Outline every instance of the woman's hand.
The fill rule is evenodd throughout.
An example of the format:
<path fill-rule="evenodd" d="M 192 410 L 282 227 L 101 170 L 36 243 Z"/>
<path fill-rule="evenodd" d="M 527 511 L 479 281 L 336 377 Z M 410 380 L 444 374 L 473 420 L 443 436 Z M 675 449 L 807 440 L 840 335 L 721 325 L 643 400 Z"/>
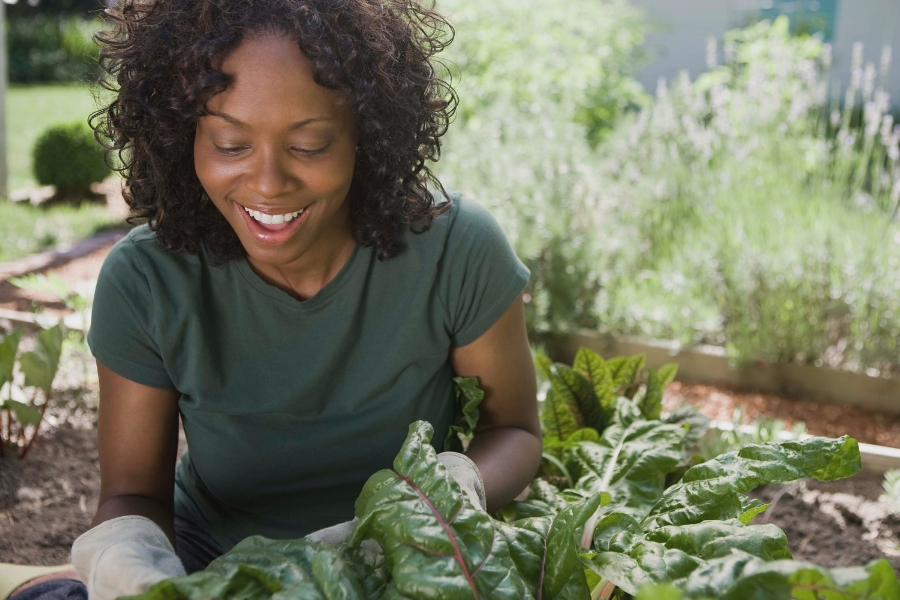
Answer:
<path fill-rule="evenodd" d="M 465 346 L 452 349 L 450 356 L 451 365 L 458 376 L 477 377 L 485 396 L 479 407 L 480 415 L 474 437 L 465 454 L 477 465 L 484 483 L 488 511 L 493 512 L 509 503 L 533 480 L 541 461 L 541 430 L 537 407 L 535 371 L 526 332 L 523 301 L 520 295 L 491 328 L 475 341 Z"/>

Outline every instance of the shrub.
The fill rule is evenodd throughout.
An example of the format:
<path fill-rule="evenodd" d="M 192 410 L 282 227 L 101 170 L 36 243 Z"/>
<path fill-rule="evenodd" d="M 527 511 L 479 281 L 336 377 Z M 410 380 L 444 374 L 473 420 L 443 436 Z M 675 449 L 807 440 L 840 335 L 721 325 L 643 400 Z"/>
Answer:
<path fill-rule="evenodd" d="M 101 181 L 111 172 L 104 161 L 105 151 L 95 140 L 92 130 L 85 123 L 77 122 L 71 124 L 54 126 L 46 130 L 36 142 L 33 154 L 35 177 L 42 185 L 56 185 L 59 195 L 71 199 L 80 200 L 90 195 L 90 184 Z"/>
<path fill-rule="evenodd" d="M 864 64 L 862 47 L 854 49 L 854 83 L 841 98 L 829 98 L 830 48 L 817 39 L 790 37 L 786 20 L 761 23 L 725 36 L 725 65 L 715 66 L 717 46 L 710 44 L 711 70 L 693 82 L 684 74 L 673 86 L 661 85 L 654 106 L 624 121 L 604 144 L 597 174 L 605 183 L 597 232 L 609 240 L 597 256 L 621 267 L 598 297 L 596 313 L 606 331 L 723 345 L 736 360 L 802 361 L 860 370 L 897 368 L 900 354 L 900 297 L 900 233 L 890 220 L 900 198 L 900 129 L 895 129 L 888 96 L 880 85 L 890 66 L 890 50 L 883 51 L 880 65 Z"/>
<path fill-rule="evenodd" d="M 466 192 L 488 206 L 501 223 L 519 255 L 532 272 L 524 300 L 531 330 L 559 330 L 597 325 L 592 307 L 608 266 L 597 260 L 596 237 L 588 207 L 602 184 L 593 174 L 594 146 L 630 107 L 643 104 L 648 99 L 631 74 L 642 57 L 642 43 L 647 26 L 643 12 L 622 1 L 572 0 L 564 3 L 533 0 L 441 0 L 438 4 L 457 29 L 456 39 L 442 56 L 452 71 L 460 100 L 456 121 L 449 131 L 437 171 L 446 187 Z"/>
<path fill-rule="evenodd" d="M 92 79 L 97 71 L 98 48 L 91 40 L 92 34 L 100 27 L 99 22 L 75 16 L 37 14 L 33 16 L 10 18 L 7 22 L 7 39 L 9 55 L 9 78 L 12 83 L 58 82 L 80 82 Z"/>

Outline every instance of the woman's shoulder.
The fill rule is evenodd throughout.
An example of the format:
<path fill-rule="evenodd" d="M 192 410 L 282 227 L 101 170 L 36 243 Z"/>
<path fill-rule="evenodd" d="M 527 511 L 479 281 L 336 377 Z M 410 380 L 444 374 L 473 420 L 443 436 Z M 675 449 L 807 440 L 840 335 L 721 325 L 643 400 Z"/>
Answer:
<path fill-rule="evenodd" d="M 173 271 L 195 270 L 206 262 L 202 256 L 189 254 L 185 252 L 171 251 L 164 248 L 159 242 L 156 234 L 148 225 L 144 224 L 133 228 L 113 246 L 105 260 L 101 272 L 101 276 L 112 276 L 118 279 L 130 277 L 148 277 L 152 272 L 160 275 Z"/>
<path fill-rule="evenodd" d="M 421 244 L 442 246 L 463 243 L 482 237 L 505 237 L 497 221 L 486 207 L 480 202 L 472 197 L 459 192 L 448 192 L 437 204 L 436 208 L 441 211 L 433 220 L 430 227 L 422 233 L 416 233 L 415 226 L 404 232 L 403 242 L 413 245 Z"/>

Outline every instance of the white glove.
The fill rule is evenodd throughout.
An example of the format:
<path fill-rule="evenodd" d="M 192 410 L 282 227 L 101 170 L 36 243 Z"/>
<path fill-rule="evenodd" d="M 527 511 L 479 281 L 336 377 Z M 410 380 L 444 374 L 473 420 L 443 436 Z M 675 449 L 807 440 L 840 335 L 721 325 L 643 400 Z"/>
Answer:
<path fill-rule="evenodd" d="M 131 515 L 115 518 L 104 522 L 78 537 L 72 546 L 71 561 L 78 574 L 87 587 L 89 600 L 114 600 L 119 597 L 142 594 L 159 581 L 187 574 L 182 564 L 165 534 L 153 521 L 144 517 Z"/>
<path fill-rule="evenodd" d="M 443 452 L 438 454 L 438 458 L 453 478 L 460 486 L 475 508 L 486 512 L 487 507 L 483 481 L 480 472 L 475 464 L 470 458 L 463 454 L 455 452 Z"/>

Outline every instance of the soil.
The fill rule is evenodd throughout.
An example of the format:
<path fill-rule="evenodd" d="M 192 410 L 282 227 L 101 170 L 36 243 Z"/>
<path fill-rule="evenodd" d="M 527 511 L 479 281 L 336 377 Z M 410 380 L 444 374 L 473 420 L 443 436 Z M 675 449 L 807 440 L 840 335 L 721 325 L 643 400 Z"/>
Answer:
<path fill-rule="evenodd" d="M 75 351 L 67 351 L 55 387 L 61 390 L 48 409 L 41 433 L 27 457 L 21 461 L 8 454 L 0 459 L 0 562 L 42 565 L 53 565 L 68 562 L 70 546 L 76 537 L 89 528 L 99 495 L 99 475 L 95 427 L 97 399 L 96 373 L 90 357 Z M 900 570 L 900 516 L 893 514 L 881 495 L 881 476 L 861 474 L 849 480 L 826 484 L 809 481 L 787 486 L 765 486 L 753 494 L 774 505 L 770 513 L 758 516 L 754 523 L 771 522 L 781 527 L 787 534 L 794 557 L 830 567 L 859 564 L 884 555 Z M 731 421 L 734 409 L 741 407 L 745 423 L 759 417 L 784 420 L 788 427 L 802 420 L 811 434 L 834 436 L 849 434 L 864 442 L 900 447 L 900 416 L 879 414 L 856 408 L 825 405 L 809 400 L 795 400 L 716 387 L 675 383 L 667 391 L 665 403 L 669 410 L 686 400 L 712 419 Z M 71 286 L 91 285 L 108 251 L 108 247 L 65 264 L 52 265 L 44 271 L 55 273 Z M 27 312 L 36 303 L 51 313 L 65 313 L 65 308 L 54 300 L 0 282 L 0 307 Z M 13 324 L 0 319 L 0 336 L 11 330 Z"/>
<path fill-rule="evenodd" d="M 900 571 L 900 514 L 892 513 L 887 503 L 880 499 L 882 492 L 882 476 L 868 473 L 861 473 L 849 479 L 825 483 L 809 480 L 792 484 L 765 486 L 754 491 L 750 495 L 771 504 L 770 511 L 756 517 L 754 524 L 772 523 L 780 527 L 787 535 L 789 549 L 796 560 L 805 560 L 825 567 L 840 567 L 860 565 L 879 558 L 886 558 Z"/>

